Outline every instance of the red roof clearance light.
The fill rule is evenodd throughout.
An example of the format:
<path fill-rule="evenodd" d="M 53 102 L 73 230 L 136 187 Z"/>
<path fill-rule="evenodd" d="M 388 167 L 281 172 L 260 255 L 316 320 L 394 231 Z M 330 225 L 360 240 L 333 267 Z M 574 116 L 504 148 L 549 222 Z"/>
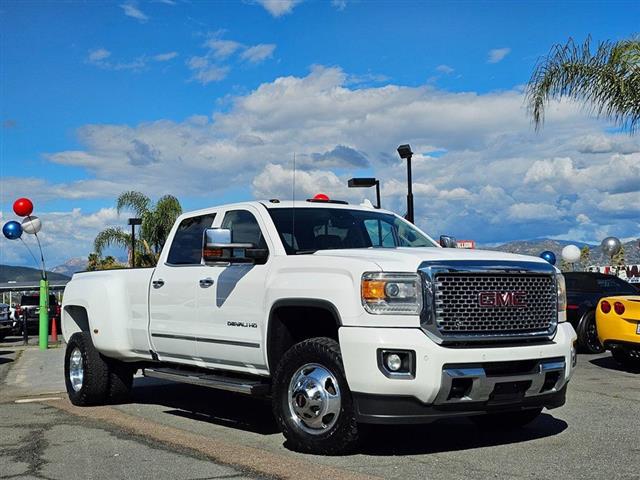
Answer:
<path fill-rule="evenodd" d="M 600 305 L 600 307 L 603 313 L 607 314 L 608 313 L 611 311 L 611 305 L 608 301 L 604 300 L 603 300 Z"/>
<path fill-rule="evenodd" d="M 330 199 L 328 195 L 321 193 L 317 193 L 313 198 L 313 200 L 318 201 L 329 201 Z"/>

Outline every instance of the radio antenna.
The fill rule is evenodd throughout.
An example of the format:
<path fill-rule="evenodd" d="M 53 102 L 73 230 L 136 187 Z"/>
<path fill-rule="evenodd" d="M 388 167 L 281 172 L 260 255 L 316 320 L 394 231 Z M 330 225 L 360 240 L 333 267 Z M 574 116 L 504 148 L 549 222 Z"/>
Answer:
<path fill-rule="evenodd" d="M 293 170 L 292 193 L 292 221 L 291 244 L 291 249 L 294 250 L 295 238 L 295 208 L 296 186 L 296 154 L 294 151 L 293 156 Z"/>

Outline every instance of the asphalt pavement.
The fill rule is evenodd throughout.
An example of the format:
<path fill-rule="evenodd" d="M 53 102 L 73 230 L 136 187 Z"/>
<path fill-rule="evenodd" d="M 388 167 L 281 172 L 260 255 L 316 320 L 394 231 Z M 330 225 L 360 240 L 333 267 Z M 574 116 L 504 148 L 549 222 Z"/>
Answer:
<path fill-rule="evenodd" d="M 463 418 L 419 426 L 370 428 L 360 452 L 346 456 L 324 457 L 291 452 L 276 426 L 266 401 L 189 385 L 168 383 L 136 377 L 132 402 L 114 407 L 74 408 L 66 399 L 62 377 L 62 348 L 41 352 L 31 347 L 21 351 L 0 346 L 0 462 L 0 479 L 17 473 L 19 479 L 34 476 L 42 478 L 255 478 L 259 476 L 281 478 L 394 478 L 411 479 L 528 478 L 544 479 L 573 478 L 640 478 L 637 462 L 640 433 L 640 375 L 621 370 L 609 355 L 580 356 L 578 368 L 569 388 L 566 406 L 545 412 L 532 425 L 515 432 L 482 430 Z"/>

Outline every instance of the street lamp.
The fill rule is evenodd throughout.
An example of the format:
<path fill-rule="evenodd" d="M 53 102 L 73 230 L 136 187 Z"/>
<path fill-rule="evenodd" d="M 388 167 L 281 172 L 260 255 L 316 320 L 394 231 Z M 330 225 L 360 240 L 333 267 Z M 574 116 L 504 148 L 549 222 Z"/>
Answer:
<path fill-rule="evenodd" d="M 407 211 L 406 218 L 409 222 L 414 223 L 414 210 L 413 205 L 412 182 L 412 176 L 411 161 L 413 153 L 409 144 L 403 144 L 405 145 L 400 145 L 397 149 L 399 155 L 401 159 L 407 159 L 407 179 L 408 183 L 407 204 Z"/>
<path fill-rule="evenodd" d="M 135 268 L 135 225 L 142 225 L 142 218 L 129 218 L 128 223 L 131 227 L 131 268 Z"/>
<path fill-rule="evenodd" d="M 377 203 L 375 208 L 379 209 L 381 208 L 380 191 L 380 181 L 375 178 L 367 177 L 369 178 L 352 178 L 348 180 L 348 188 L 365 188 L 375 186 L 376 188 L 376 197 Z"/>

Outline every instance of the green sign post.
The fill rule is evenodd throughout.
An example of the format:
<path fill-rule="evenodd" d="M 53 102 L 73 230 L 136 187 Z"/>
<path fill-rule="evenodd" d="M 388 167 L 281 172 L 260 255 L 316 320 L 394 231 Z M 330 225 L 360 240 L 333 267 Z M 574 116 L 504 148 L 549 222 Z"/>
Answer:
<path fill-rule="evenodd" d="M 48 347 L 49 315 L 49 285 L 47 279 L 44 278 L 40 280 L 39 307 L 39 346 L 40 350 L 46 350 Z"/>

